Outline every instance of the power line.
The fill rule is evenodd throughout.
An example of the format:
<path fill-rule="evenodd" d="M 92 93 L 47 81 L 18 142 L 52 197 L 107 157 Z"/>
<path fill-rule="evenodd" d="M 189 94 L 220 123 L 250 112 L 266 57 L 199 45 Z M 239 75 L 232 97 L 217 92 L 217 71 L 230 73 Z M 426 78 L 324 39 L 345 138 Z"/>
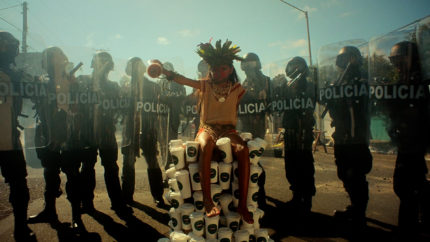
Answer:
<path fill-rule="evenodd" d="M 16 4 L 18 5 L 14 5 L 9 7 L 1 8 L 0 10 L 4 10 L 12 8 L 19 7 L 22 5 L 20 4 Z"/>
<path fill-rule="evenodd" d="M 0 17 L 0 19 L 12 26 L 18 30 L 22 32 L 22 29 L 21 29 L 13 24 L 9 22 L 5 19 L 2 17 Z"/>

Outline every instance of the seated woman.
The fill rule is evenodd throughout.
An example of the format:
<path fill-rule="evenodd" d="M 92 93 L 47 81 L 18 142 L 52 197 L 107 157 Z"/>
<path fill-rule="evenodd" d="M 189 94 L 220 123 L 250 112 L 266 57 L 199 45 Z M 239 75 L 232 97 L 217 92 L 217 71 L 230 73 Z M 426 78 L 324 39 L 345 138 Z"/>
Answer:
<path fill-rule="evenodd" d="M 172 80 L 180 84 L 189 86 L 199 90 L 199 99 L 198 104 L 200 115 L 200 125 L 196 140 L 200 143 L 199 170 L 201 180 L 203 196 L 203 201 L 206 213 L 208 217 L 219 215 L 220 210 L 215 206 L 211 197 L 210 184 L 210 169 L 211 157 L 216 146 L 216 141 L 222 137 L 228 137 L 231 141 L 233 156 L 238 160 L 239 178 L 239 203 L 237 211 L 247 223 L 253 223 L 253 218 L 247 207 L 247 200 L 250 170 L 250 164 L 247 145 L 240 137 L 235 129 L 237 121 L 237 110 L 239 102 L 245 91 L 239 82 L 235 69 L 233 66 L 233 60 L 242 60 L 242 58 L 236 55 L 241 49 L 236 46 L 231 46 L 232 42 L 227 40 L 222 46 L 219 39 L 214 48 L 211 43 L 201 43 L 197 52 L 208 64 L 210 69 L 207 77 L 200 80 L 192 80 L 175 73 L 164 69 L 162 73 L 166 75 L 168 80 Z"/>

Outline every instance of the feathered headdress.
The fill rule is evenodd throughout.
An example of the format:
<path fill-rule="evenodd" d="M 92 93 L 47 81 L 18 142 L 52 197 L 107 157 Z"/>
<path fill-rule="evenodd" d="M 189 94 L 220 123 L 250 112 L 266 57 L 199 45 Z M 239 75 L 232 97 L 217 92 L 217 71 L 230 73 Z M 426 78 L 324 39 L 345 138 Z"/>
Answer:
<path fill-rule="evenodd" d="M 231 46 L 232 42 L 227 39 L 225 43 L 221 46 L 221 40 L 216 41 L 215 48 L 210 42 L 206 43 L 200 43 L 198 46 L 197 54 L 204 60 L 208 63 L 208 65 L 213 67 L 225 64 L 230 65 L 235 60 L 241 61 L 244 59 L 239 56 L 235 55 L 242 50 L 237 45 Z"/>

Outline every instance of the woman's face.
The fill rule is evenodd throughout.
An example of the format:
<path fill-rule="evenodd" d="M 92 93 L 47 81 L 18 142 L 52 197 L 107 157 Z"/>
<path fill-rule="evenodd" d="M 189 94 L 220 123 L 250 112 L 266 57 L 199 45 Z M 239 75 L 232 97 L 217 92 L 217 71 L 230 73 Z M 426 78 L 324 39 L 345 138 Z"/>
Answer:
<path fill-rule="evenodd" d="M 219 66 L 211 67 L 210 70 L 210 75 L 212 76 L 213 80 L 217 82 L 227 80 L 230 75 L 231 75 L 233 71 L 233 67 L 229 65 L 221 65 Z"/>

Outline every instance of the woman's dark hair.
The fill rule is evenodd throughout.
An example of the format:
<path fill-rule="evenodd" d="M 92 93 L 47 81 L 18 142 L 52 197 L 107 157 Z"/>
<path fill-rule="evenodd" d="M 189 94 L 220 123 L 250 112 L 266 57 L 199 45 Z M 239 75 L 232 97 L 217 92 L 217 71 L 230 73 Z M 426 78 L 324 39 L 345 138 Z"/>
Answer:
<path fill-rule="evenodd" d="M 240 80 L 237 74 L 236 70 L 233 65 L 234 64 L 230 64 L 229 67 L 233 68 L 233 71 L 228 78 L 230 82 L 234 83 L 232 84 L 239 83 L 240 83 Z M 208 71 L 207 78 L 207 79 L 211 79 L 210 71 Z"/>
<path fill-rule="evenodd" d="M 230 66 L 233 68 L 233 72 L 230 74 L 229 79 L 233 84 L 238 83 L 240 83 L 240 81 L 235 69 L 233 65 Z"/>

